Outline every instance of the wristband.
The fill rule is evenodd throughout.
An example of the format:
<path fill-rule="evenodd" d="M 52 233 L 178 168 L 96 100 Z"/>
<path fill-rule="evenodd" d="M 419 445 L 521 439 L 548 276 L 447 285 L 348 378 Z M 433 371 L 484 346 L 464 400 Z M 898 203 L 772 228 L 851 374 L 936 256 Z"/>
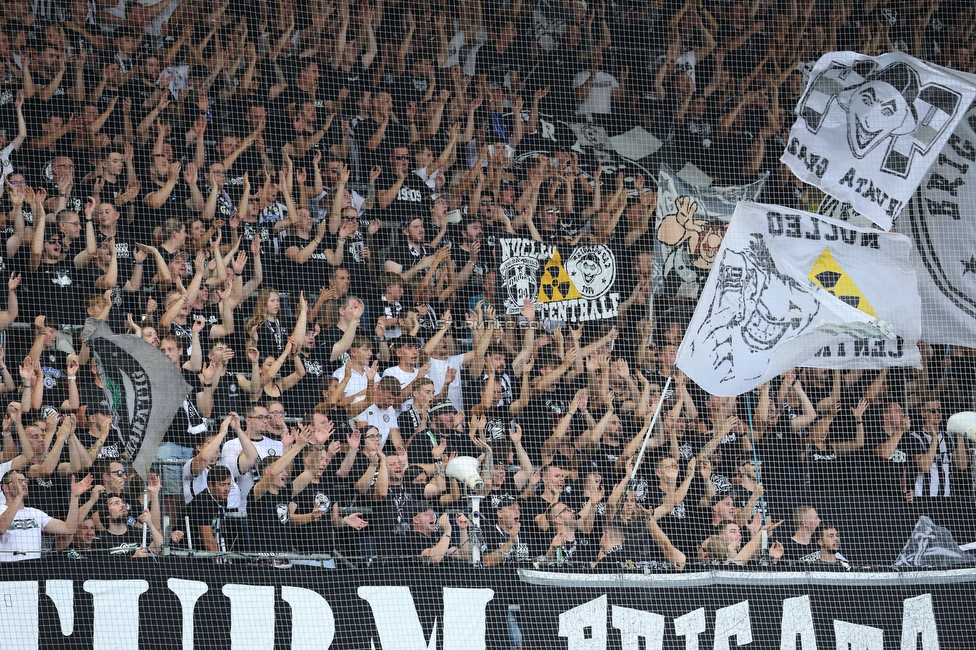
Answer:
<path fill-rule="evenodd" d="M 74 381 L 76 380 L 76 376 L 72 376 L 70 375 L 68 376 L 67 377 L 68 381 Z"/>
<path fill-rule="evenodd" d="M 9 437 L 12 433 L 9 429 L 2 432 L 2 437 Z"/>
<path fill-rule="evenodd" d="M 143 262 L 134 261 L 133 264 L 133 266 L 143 266 Z"/>

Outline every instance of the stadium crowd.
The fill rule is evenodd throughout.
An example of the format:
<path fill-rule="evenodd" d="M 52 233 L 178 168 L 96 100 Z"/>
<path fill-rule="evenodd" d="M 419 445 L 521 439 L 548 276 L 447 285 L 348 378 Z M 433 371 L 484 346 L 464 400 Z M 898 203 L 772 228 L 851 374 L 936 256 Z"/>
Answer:
<path fill-rule="evenodd" d="M 966 440 L 945 430 L 948 414 L 972 408 L 973 350 L 921 345 L 925 369 L 827 371 L 798 368 L 737 399 L 708 395 L 673 366 L 693 303 L 651 289 L 657 182 L 649 175 L 619 173 L 541 136 L 554 120 L 602 128 L 612 137 L 639 126 L 665 144 L 655 157 L 677 169 L 690 162 L 724 186 L 767 178 L 762 201 L 808 208 L 812 193 L 778 161 L 812 62 L 828 50 L 901 51 L 970 72 L 975 14 L 970 4 L 938 1 L 580 0 L 227 1 L 223 0 L 7 0 L 0 32 L 0 267 L 7 282 L 0 327 L 8 331 L 0 389 L 9 399 L 3 422 L 0 562 L 37 558 L 51 550 L 79 557 L 98 549 L 136 558 L 170 549 L 340 555 L 362 564 L 376 557 L 498 564 L 683 570 L 699 564 L 850 567 L 890 565 L 922 513 L 949 527 L 963 542 L 974 538 Z M 91 316 L 160 348 L 192 388 L 157 453 L 158 468 L 145 487 L 119 453 L 117 387 L 105 386 L 78 326 Z M 605 244 L 615 255 L 617 317 L 577 324 L 541 319 L 528 299 L 517 314 L 505 314 L 500 242 L 514 236 L 557 245 L 565 257 L 575 245 Z M 446 469 L 459 456 L 479 459 L 481 531 L 475 532 L 468 491 Z M 663 399 L 659 422 L 648 432 L 653 413 Z"/>

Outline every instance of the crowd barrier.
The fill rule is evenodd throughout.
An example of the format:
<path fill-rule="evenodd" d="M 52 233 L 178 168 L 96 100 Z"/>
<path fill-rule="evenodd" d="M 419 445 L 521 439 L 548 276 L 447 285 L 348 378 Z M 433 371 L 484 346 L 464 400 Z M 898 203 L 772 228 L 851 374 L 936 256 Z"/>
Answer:
<path fill-rule="evenodd" d="M 73 648 L 98 650 L 177 649 L 256 649 L 508 650 L 517 634 L 522 648 L 583 650 L 726 649 L 740 647 L 789 650 L 838 649 L 853 650 L 970 650 L 973 646 L 972 602 L 976 592 L 976 569 L 872 573 L 715 571 L 678 574 L 612 573 L 566 573 L 511 568 L 483 569 L 455 566 L 427 566 L 416 562 L 378 563 L 361 570 L 328 570 L 297 565 L 285 570 L 264 566 L 222 563 L 220 559 L 93 557 L 82 559 L 21 562 L 3 567 L 0 585 L 0 650 Z"/>

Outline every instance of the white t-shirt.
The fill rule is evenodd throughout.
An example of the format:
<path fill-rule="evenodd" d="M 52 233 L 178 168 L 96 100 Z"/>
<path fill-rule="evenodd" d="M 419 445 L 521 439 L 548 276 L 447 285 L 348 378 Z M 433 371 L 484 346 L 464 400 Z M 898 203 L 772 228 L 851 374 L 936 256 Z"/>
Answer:
<path fill-rule="evenodd" d="M 0 537 L 0 562 L 9 562 L 33 559 L 40 559 L 42 544 L 42 530 L 54 519 L 42 511 L 33 508 L 25 507 L 20 510 L 11 523 L 6 533 Z M 0 507 L 1 516 L 8 506 L 4 505 Z"/>
<path fill-rule="evenodd" d="M 195 496 L 207 489 L 207 477 L 210 469 L 204 469 L 198 476 L 193 477 L 191 467 L 193 460 L 191 459 L 184 464 L 182 468 L 182 486 L 185 503 L 189 504 Z"/>
<path fill-rule="evenodd" d="M 0 184 L 4 183 L 7 177 L 15 171 L 10 158 L 15 149 L 12 142 L 0 151 Z"/>
<path fill-rule="evenodd" d="M 7 473 L 12 469 L 12 465 L 13 461 L 11 460 L 4 463 L 0 464 L 0 480 Z M 0 492 L 0 505 L 6 506 L 6 500 L 5 496 L 1 490 Z"/>
<path fill-rule="evenodd" d="M 368 408 L 350 421 L 350 425 L 354 427 L 356 422 L 367 421 L 367 426 L 376 427 L 381 435 L 381 448 L 385 445 L 389 437 L 391 429 L 398 429 L 398 423 L 397 419 L 398 413 L 396 407 L 390 407 L 386 409 L 380 409 L 377 405 L 373 404 Z"/>
<path fill-rule="evenodd" d="M 360 374 L 353 371 L 353 374 L 346 386 L 344 392 L 344 396 L 348 397 L 367 389 L 368 383 L 365 373 Z M 342 365 L 332 375 L 333 378 L 340 382 L 344 379 L 346 366 Z M 361 396 L 352 402 L 354 403 L 365 400 L 365 397 Z M 374 382 L 379 381 L 380 377 L 378 374 L 374 376 Z"/>
<path fill-rule="evenodd" d="M 232 479 L 231 489 L 228 496 L 227 509 L 238 509 L 242 512 L 246 512 L 247 497 L 257 477 L 257 467 L 261 460 L 270 455 L 281 456 L 283 452 L 283 446 L 281 441 L 265 437 L 258 441 L 252 441 L 258 453 L 259 459 L 248 472 L 242 474 L 239 469 L 238 458 L 242 451 L 241 441 L 236 438 L 230 440 L 223 445 L 220 463 L 227 466 L 230 470 Z"/>
<path fill-rule="evenodd" d="M 411 372 L 404 371 L 397 365 L 387 369 L 383 373 L 382 377 L 391 376 L 397 379 L 402 390 L 416 379 L 419 372 L 419 368 Z M 409 408 L 413 403 L 413 398 L 410 397 L 399 405 L 398 412 L 402 412 Z"/>
<path fill-rule="evenodd" d="M 577 113 L 611 114 L 612 98 L 612 90 L 619 86 L 617 80 L 610 74 L 600 71 L 597 76 L 587 96 L 577 107 Z M 583 71 L 576 74 L 573 81 L 573 88 L 579 88 L 586 84 L 590 76 L 590 71 Z"/>
<path fill-rule="evenodd" d="M 464 354 L 460 354 L 449 357 L 445 360 L 429 359 L 431 368 L 427 376 L 434 384 L 435 393 L 439 394 L 443 387 L 448 367 L 452 367 L 457 370 L 455 377 L 448 389 L 448 397 L 457 411 L 463 410 L 463 402 L 462 381 L 461 377 L 464 358 Z"/>

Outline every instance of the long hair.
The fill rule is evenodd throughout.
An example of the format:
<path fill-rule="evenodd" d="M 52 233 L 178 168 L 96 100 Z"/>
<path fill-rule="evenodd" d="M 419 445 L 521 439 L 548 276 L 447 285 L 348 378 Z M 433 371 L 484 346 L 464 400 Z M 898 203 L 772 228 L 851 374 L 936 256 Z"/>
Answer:
<path fill-rule="evenodd" d="M 268 312 L 267 303 L 271 294 L 278 294 L 277 290 L 273 288 L 266 288 L 261 290 L 256 301 L 255 310 L 253 315 L 247 322 L 245 328 L 245 332 L 250 332 L 253 327 L 262 325 L 272 315 Z"/>

